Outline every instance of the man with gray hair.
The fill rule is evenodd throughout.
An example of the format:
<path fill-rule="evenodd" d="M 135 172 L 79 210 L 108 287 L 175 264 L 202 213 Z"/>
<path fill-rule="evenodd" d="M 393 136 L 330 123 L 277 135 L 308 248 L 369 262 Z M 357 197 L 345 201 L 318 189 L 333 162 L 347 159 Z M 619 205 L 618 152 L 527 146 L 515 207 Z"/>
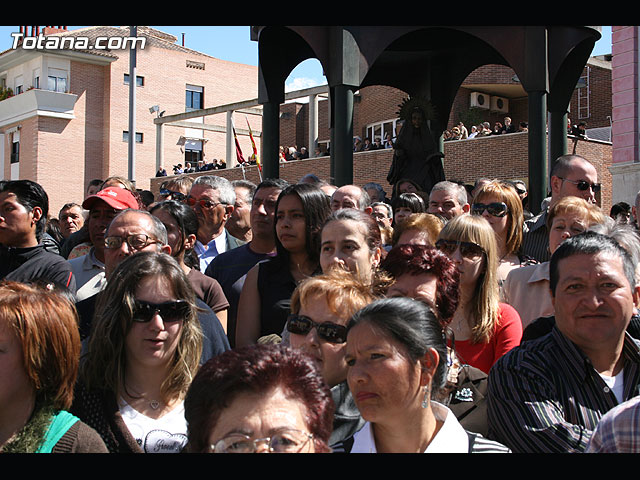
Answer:
<path fill-rule="evenodd" d="M 250 215 L 252 202 L 256 189 L 256 184 L 247 180 L 236 180 L 231 182 L 235 192 L 236 198 L 233 211 L 226 225 L 227 231 L 234 237 L 245 243 L 251 241 L 252 235 Z"/>
<path fill-rule="evenodd" d="M 243 242 L 231 235 L 226 229 L 226 224 L 233 212 L 236 199 L 235 191 L 230 181 L 222 177 L 210 175 L 206 175 L 196 178 L 187 197 L 187 204 L 193 208 L 198 218 L 199 225 L 196 243 L 194 249 L 200 261 L 200 271 L 204 272 L 209 264 L 218 254 L 240 246 Z"/>
<path fill-rule="evenodd" d="M 550 333 L 534 340 L 525 341 L 503 356 L 492 367 L 488 381 L 488 407 L 489 437 L 506 445 L 516 453 L 565 453 L 585 451 L 590 438 L 601 417 L 617 405 L 639 394 L 640 380 L 640 343 L 625 332 L 634 313 L 634 295 L 637 291 L 634 260 L 617 242 L 608 236 L 589 231 L 565 240 L 554 252 L 550 261 L 550 288 L 555 314 L 555 324 Z"/>
<path fill-rule="evenodd" d="M 143 251 L 151 251 L 171 255 L 171 248 L 168 242 L 168 234 L 165 226 L 159 219 L 145 210 L 129 209 L 122 211 L 115 216 L 108 227 L 103 240 L 105 248 L 105 271 L 107 284 L 112 274 L 124 259 Z M 195 301 L 198 308 L 198 317 L 204 336 L 202 357 L 201 362 L 205 362 L 210 358 L 229 349 L 229 343 L 223 328 L 215 314 L 204 302 L 196 297 Z M 102 291 L 75 303 L 79 318 L 79 327 L 81 339 L 87 338 L 90 334 L 96 303 Z"/>
<path fill-rule="evenodd" d="M 449 220 L 464 213 L 468 213 L 470 209 L 468 201 L 466 189 L 462 186 L 456 183 L 448 181 L 441 181 L 434 185 L 429 196 L 428 213 L 439 215 Z"/>
<path fill-rule="evenodd" d="M 371 200 L 368 193 L 362 188 L 356 185 L 343 185 L 333 192 L 331 202 L 331 209 L 334 211 L 344 208 L 353 208 L 358 209 L 370 214 L 372 210 L 371 207 Z"/>

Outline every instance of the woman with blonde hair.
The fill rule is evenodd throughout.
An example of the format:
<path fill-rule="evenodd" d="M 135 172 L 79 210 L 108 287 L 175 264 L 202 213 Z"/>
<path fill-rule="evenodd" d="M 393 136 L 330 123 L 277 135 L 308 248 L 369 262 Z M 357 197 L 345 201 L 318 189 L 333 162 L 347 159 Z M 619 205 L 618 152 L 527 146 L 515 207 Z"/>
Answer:
<path fill-rule="evenodd" d="M 176 453 L 183 449 L 187 440 L 187 427 L 184 415 L 183 399 L 200 363 L 203 337 L 197 314 L 196 297 L 190 282 L 176 260 L 167 254 L 143 251 L 126 258 L 111 275 L 105 289 L 98 300 L 84 360 L 80 370 L 80 380 L 71 411 L 99 432 L 110 452 L 121 453 L 145 452 Z"/>
<path fill-rule="evenodd" d="M 393 246 L 404 244 L 411 244 L 434 245 L 445 223 L 438 217 L 432 214 L 426 213 L 415 213 L 406 217 L 404 221 L 397 225 L 393 232 L 392 243 Z"/>
<path fill-rule="evenodd" d="M 502 285 L 510 270 L 527 264 L 528 260 L 520 254 L 523 235 L 523 225 L 524 219 L 522 203 L 514 187 L 507 183 L 497 180 L 493 180 L 480 186 L 474 196 L 474 200 L 470 210 L 472 214 L 482 216 L 489 222 L 495 233 L 498 250 L 498 260 L 497 275 L 499 284 Z"/>
<path fill-rule="evenodd" d="M 539 318 L 553 316 L 555 312 L 551 300 L 551 295 L 549 291 L 549 261 L 513 270 L 509 273 L 503 286 L 504 301 L 513 306 L 519 313 L 524 329 Z M 547 217 L 547 230 L 549 234 L 549 248 L 551 255 L 564 240 L 583 232 L 592 226 L 604 223 L 607 217 L 598 206 L 578 197 L 569 196 L 561 199 L 550 208 Z"/>
<path fill-rule="evenodd" d="M 298 285 L 291 298 L 291 314 L 288 319 L 286 327 L 288 338 L 284 336 L 286 343 L 311 355 L 319 364 L 324 380 L 330 388 L 336 408 L 330 446 L 353 435 L 364 424 L 354 403 L 347 384 L 347 365 L 345 360 L 347 325 L 352 315 L 357 311 L 372 302 L 377 298 L 368 282 L 363 282 L 351 272 L 339 269 L 334 269 L 329 272 L 305 280 Z"/>
<path fill-rule="evenodd" d="M 496 360 L 521 342 L 522 330 L 521 321 L 515 309 L 509 305 L 500 302 L 499 287 L 497 279 L 498 249 L 494 231 L 490 225 L 483 217 L 475 215 L 462 215 L 450 220 L 442 230 L 435 246 L 449 256 L 456 264 L 460 273 L 460 296 L 459 303 L 450 325 L 455 338 L 455 350 L 460 360 L 487 373 Z"/>

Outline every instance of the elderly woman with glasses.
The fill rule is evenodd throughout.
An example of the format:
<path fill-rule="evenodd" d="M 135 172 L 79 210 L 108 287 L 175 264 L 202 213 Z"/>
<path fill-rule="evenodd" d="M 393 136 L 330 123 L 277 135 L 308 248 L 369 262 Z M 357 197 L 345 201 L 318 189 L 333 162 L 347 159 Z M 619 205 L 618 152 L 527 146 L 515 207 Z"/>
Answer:
<path fill-rule="evenodd" d="M 256 344 L 228 351 L 210 360 L 202 366 L 192 383 L 185 399 L 185 414 L 188 424 L 188 453 L 326 453 L 330 451 L 328 444 L 333 415 L 333 405 L 329 391 L 314 360 L 303 352 L 283 345 L 267 344 Z"/>
<path fill-rule="evenodd" d="M 524 219 L 522 203 L 516 190 L 511 184 L 493 179 L 479 187 L 474 197 L 474 201 L 471 207 L 471 213 L 485 218 L 494 230 L 497 244 L 499 261 L 497 269 L 497 279 L 501 287 L 509 272 L 515 268 L 531 263 L 531 260 L 521 255 L 520 250 L 522 244 Z"/>
<path fill-rule="evenodd" d="M 499 286 L 497 279 L 498 251 L 495 233 L 490 225 L 483 217 L 476 215 L 461 215 L 451 220 L 442 230 L 436 243 L 436 247 L 449 256 L 456 264 L 460 273 L 460 297 L 458 306 L 450 324 L 455 340 L 456 352 L 460 360 L 487 373 L 496 360 L 520 343 L 522 335 L 522 325 L 519 315 L 513 307 L 500 301 Z"/>
<path fill-rule="evenodd" d="M 112 273 L 105 289 L 98 300 L 84 359 L 81 365 L 79 382 L 71 412 L 98 431 L 111 453 L 172 453 L 181 451 L 187 440 L 187 428 L 184 416 L 184 397 L 200 362 L 203 337 L 197 314 L 195 294 L 188 279 L 174 258 L 166 254 L 142 251 L 123 260 Z"/>
<path fill-rule="evenodd" d="M 375 301 L 357 312 L 349 322 L 345 359 L 348 366 L 347 381 L 358 408 L 367 423 L 354 436 L 335 446 L 334 450 L 355 453 L 451 453 L 508 452 L 507 447 L 465 430 L 446 406 L 432 400 L 432 396 L 444 386 L 447 372 L 447 352 L 443 327 L 429 307 L 423 302 L 408 298 L 389 298 Z"/>

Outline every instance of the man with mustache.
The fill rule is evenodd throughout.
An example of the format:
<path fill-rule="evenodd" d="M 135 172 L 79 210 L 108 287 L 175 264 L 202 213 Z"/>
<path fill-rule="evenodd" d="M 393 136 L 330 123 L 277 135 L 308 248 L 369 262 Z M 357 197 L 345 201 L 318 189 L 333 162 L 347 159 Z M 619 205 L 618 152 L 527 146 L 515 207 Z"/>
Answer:
<path fill-rule="evenodd" d="M 634 298 L 640 291 L 635 279 L 635 264 L 627 252 L 612 238 L 593 232 L 587 232 L 565 240 L 553 254 L 550 263 L 550 287 L 556 323 L 550 334 L 537 339 L 526 341 L 498 360 L 489 374 L 488 407 L 489 437 L 502 442 L 516 452 L 584 452 L 599 420 L 607 411 L 637 395 L 640 382 L 640 343 L 627 334 L 626 330 L 634 311 Z"/>

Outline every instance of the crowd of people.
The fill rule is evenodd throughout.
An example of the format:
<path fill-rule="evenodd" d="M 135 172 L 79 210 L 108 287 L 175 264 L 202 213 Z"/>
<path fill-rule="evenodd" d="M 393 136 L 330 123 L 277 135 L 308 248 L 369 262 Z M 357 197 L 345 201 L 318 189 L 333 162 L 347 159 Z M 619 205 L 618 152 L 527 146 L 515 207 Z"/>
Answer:
<path fill-rule="evenodd" d="M 456 453 L 639 452 L 640 368 L 640 193 L 630 209 L 619 206 L 606 215 L 595 202 L 600 185 L 595 167 L 584 157 L 568 154 L 557 159 L 550 173 L 550 195 L 536 215 L 527 212 L 525 182 L 478 178 L 473 186 L 442 180 L 426 193 L 408 178 L 395 183 L 389 195 L 379 183 L 335 186 L 310 173 L 294 183 L 276 179 L 231 182 L 215 174 L 173 176 L 163 183 L 157 197 L 149 199 L 122 176 L 91 182 L 84 199 L 70 200 L 57 213 L 49 211 L 48 194 L 31 180 L 0 181 L 0 452 L 129 453 Z"/>

